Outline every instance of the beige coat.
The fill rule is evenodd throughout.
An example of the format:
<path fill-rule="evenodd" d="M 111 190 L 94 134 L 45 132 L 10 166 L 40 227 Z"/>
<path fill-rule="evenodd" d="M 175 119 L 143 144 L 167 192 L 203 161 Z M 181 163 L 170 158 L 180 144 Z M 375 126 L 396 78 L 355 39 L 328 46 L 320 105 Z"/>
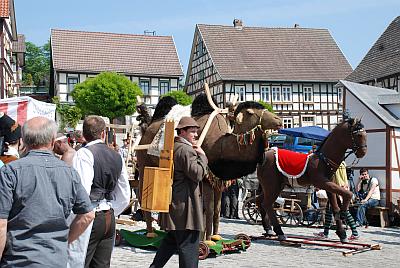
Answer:
<path fill-rule="evenodd" d="M 172 202 L 170 205 L 168 214 L 164 213 L 161 216 L 160 221 L 161 228 L 167 230 L 196 230 L 200 231 L 204 230 L 203 223 L 203 209 L 200 183 L 206 174 L 207 166 L 207 159 L 205 155 L 199 154 L 194 150 L 190 144 L 177 138 L 174 144 L 174 170 L 172 190 Z"/>

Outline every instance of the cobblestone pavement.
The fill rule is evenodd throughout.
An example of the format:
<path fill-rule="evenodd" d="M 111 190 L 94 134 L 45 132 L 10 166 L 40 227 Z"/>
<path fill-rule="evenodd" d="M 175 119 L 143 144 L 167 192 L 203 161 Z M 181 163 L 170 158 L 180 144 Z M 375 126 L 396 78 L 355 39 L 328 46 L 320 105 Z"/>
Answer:
<path fill-rule="evenodd" d="M 299 248 L 281 246 L 275 241 L 254 241 L 249 249 L 245 252 L 234 254 L 221 255 L 216 257 L 207 258 L 199 263 L 199 267 L 313 267 L 381 267 L 379 268 L 399 267 L 398 263 L 400 246 L 400 228 L 389 228 L 369 227 L 359 229 L 361 235 L 360 242 L 374 244 L 378 243 L 383 247 L 382 250 L 377 250 L 360 253 L 356 255 L 345 257 L 342 254 L 343 249 L 337 249 L 314 246 L 303 246 Z M 134 248 L 126 245 L 122 245 L 114 249 L 111 263 L 111 267 L 149 267 L 155 255 L 155 251 L 146 250 Z M 251 225 L 243 220 L 235 220 L 221 219 L 220 230 L 221 235 L 225 238 L 232 238 L 239 233 L 245 233 L 249 235 L 260 235 L 263 231 L 261 226 L 257 225 Z M 321 229 L 296 227 L 284 227 L 284 233 L 291 235 L 311 235 Z M 133 226 L 120 225 L 116 228 L 135 230 L 142 229 L 145 225 L 142 221 Z M 174 255 L 170 260 L 165 267 L 178 267 L 178 256 Z M 337 238 L 332 230 L 330 236 L 333 240 Z"/>

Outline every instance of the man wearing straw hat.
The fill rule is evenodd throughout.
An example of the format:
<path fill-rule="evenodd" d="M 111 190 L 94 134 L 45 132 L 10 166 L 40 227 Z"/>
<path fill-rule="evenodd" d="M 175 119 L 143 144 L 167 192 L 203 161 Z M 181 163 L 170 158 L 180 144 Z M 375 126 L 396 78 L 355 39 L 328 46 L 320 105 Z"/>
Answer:
<path fill-rule="evenodd" d="M 174 140 L 174 169 L 172 191 L 172 201 L 170 205 L 168 214 L 162 214 L 160 222 L 160 227 L 168 232 L 165 238 L 164 238 L 150 267 L 163 267 L 168 261 L 172 255 L 178 252 L 179 256 L 179 267 L 198 267 L 198 255 L 200 232 L 204 230 L 203 225 L 203 209 L 200 183 L 206 174 L 207 166 L 207 159 L 203 150 L 196 143 L 197 133 L 199 126 L 193 118 L 189 117 L 183 117 L 176 128 L 178 136 Z"/>

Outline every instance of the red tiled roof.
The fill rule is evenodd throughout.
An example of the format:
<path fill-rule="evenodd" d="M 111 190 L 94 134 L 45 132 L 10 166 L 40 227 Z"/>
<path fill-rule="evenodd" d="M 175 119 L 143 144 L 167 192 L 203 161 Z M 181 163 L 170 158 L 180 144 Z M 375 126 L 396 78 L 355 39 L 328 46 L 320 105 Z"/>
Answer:
<path fill-rule="evenodd" d="M 0 17 L 3 18 L 8 18 L 9 16 L 9 0 L 0 0 Z"/>
<path fill-rule="evenodd" d="M 51 41 L 53 65 L 56 70 L 87 72 L 94 72 L 111 71 L 128 74 L 137 75 L 172 76 L 181 76 L 183 75 L 176 49 L 172 36 L 155 36 L 93 32 L 52 29 L 51 34 Z"/>
<path fill-rule="evenodd" d="M 345 80 L 356 82 L 365 82 L 389 76 L 400 72 L 400 15 L 391 22 L 391 23 L 371 48 L 354 71 Z"/>
<path fill-rule="evenodd" d="M 241 30 L 231 26 L 197 24 L 197 26 L 218 72 L 223 80 L 284 81 L 337 81 L 346 77 L 352 72 L 352 68 L 327 29 L 294 28 L 243 27 Z"/>

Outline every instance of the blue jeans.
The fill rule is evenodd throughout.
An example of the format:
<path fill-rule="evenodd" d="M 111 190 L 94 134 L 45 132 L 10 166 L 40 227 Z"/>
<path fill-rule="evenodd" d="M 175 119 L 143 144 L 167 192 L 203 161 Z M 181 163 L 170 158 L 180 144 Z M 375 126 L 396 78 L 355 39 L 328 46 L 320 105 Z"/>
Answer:
<path fill-rule="evenodd" d="M 379 205 L 379 200 L 370 198 L 367 202 L 359 206 L 357 212 L 357 222 L 360 224 L 364 225 L 367 223 L 365 213 L 366 215 L 366 210 L 369 208 L 375 207 Z"/>

